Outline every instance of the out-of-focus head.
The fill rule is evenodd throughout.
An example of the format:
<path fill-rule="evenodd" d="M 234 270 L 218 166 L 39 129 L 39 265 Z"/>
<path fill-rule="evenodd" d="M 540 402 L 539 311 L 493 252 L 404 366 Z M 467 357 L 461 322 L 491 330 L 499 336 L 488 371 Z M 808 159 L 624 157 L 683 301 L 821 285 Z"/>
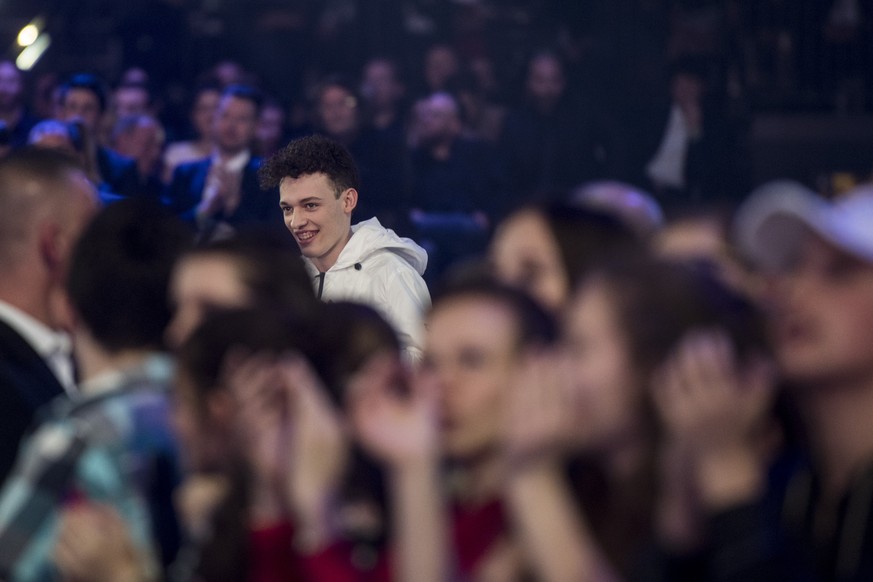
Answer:
<path fill-rule="evenodd" d="M 607 262 L 590 270 L 575 294 L 567 314 L 564 341 L 572 367 L 574 404 L 579 416 L 577 435 L 582 446 L 596 453 L 607 452 L 632 437 L 646 436 L 645 432 L 653 428 L 648 392 L 653 373 L 666 359 L 688 332 L 723 328 L 734 342 L 736 351 L 742 359 L 767 351 L 763 322 L 752 303 L 726 286 L 708 270 L 657 261 L 640 255 Z"/>
<path fill-rule="evenodd" d="M 195 93 L 190 113 L 192 125 L 199 139 L 211 136 L 213 121 L 221 96 L 221 88 L 216 84 L 207 83 L 198 87 Z"/>
<path fill-rule="evenodd" d="M 61 119 L 65 121 L 79 120 L 90 135 L 96 135 L 100 120 L 107 106 L 107 90 L 102 80 L 92 74 L 75 74 L 60 87 L 59 99 L 60 115 Z"/>
<path fill-rule="evenodd" d="M 229 156 L 236 155 L 251 147 L 255 136 L 260 108 L 262 103 L 262 97 L 259 91 L 251 87 L 239 85 L 231 85 L 224 90 L 216 110 L 213 122 L 213 138 L 217 147 L 222 154 Z"/>
<path fill-rule="evenodd" d="M 636 232 L 641 239 L 646 239 L 653 235 L 663 225 L 664 219 L 663 212 L 659 205 L 651 195 L 629 184 L 613 181 L 599 181 L 584 184 L 575 189 L 570 196 L 571 204 L 577 204 L 615 214 Z"/>
<path fill-rule="evenodd" d="M 737 213 L 735 232 L 739 247 L 754 264 L 770 276 L 769 296 L 774 349 L 783 374 L 795 383 L 805 385 L 827 385 L 868 381 L 873 377 L 873 240 L 873 190 L 866 186 L 855 189 L 832 201 L 827 201 L 800 185 L 792 182 L 773 182 L 755 191 Z"/>
<path fill-rule="evenodd" d="M 261 109 L 256 132 L 256 149 L 261 156 L 267 155 L 271 155 L 283 145 L 282 141 L 285 136 L 285 124 L 286 116 L 285 111 L 280 103 L 274 99 L 267 99 Z"/>
<path fill-rule="evenodd" d="M 448 93 L 436 93 L 425 99 L 419 111 L 420 118 L 418 122 L 420 139 L 423 144 L 428 145 L 450 142 L 459 136 L 463 128 L 462 124 L 460 107 L 455 97 Z"/>
<path fill-rule="evenodd" d="M 566 87 L 566 82 L 563 63 L 556 54 L 549 52 L 542 52 L 534 55 L 528 62 L 526 85 L 527 94 L 536 108 L 543 112 L 550 112 L 557 106 L 564 94 Z"/>
<path fill-rule="evenodd" d="M 425 355 L 421 371 L 425 381 L 432 382 L 440 397 L 443 447 L 447 457 L 462 461 L 477 458 L 495 452 L 502 429 L 503 409 L 507 387 L 519 370 L 521 358 L 527 350 L 547 345 L 554 341 L 557 334 L 553 320 L 537 303 L 520 291 L 491 282 L 475 282 L 448 289 L 436 297 L 427 322 Z"/>
<path fill-rule="evenodd" d="M 672 99 L 676 102 L 682 104 L 700 103 L 707 90 L 708 80 L 711 75 L 711 65 L 707 60 L 696 57 L 683 57 L 672 63 L 670 74 L 670 90 Z"/>
<path fill-rule="evenodd" d="M 158 163 L 161 158 L 165 136 L 163 128 L 154 117 L 147 115 L 135 115 L 119 118 L 112 130 L 111 139 L 112 146 L 115 151 L 125 156 L 136 160 L 139 171 L 142 176 L 148 176 L 157 170 Z"/>
<path fill-rule="evenodd" d="M 317 125 L 330 137 L 344 142 L 350 139 L 358 130 L 360 111 L 359 99 L 351 85 L 345 80 L 337 76 L 332 76 L 325 80 L 319 88 L 316 95 L 315 112 Z"/>
<path fill-rule="evenodd" d="M 8 274 L 4 283 L 21 282 L 32 279 L 15 277 L 16 270 L 41 271 L 58 286 L 64 281 L 70 252 L 84 227 L 96 211 L 98 205 L 95 189 L 74 158 L 54 150 L 29 147 L 17 151 L 0 161 L 0 271 Z"/>
<path fill-rule="evenodd" d="M 457 74 L 460 68 L 457 55 L 453 48 L 445 44 L 436 44 L 429 48 L 424 57 L 424 76 L 428 91 L 435 92 L 445 90 L 447 84 L 452 77 Z"/>
<path fill-rule="evenodd" d="M 297 314 L 269 309 L 244 309 L 219 312 L 209 317 L 187 339 L 178 351 L 178 364 L 173 396 L 173 425 L 182 448 L 183 462 L 193 471 L 225 471 L 240 463 L 243 451 L 238 432 L 233 429 L 238 408 L 224 381 L 229 356 L 242 353 L 279 357 L 293 352 L 308 358 L 321 348 L 315 328 Z"/>
<path fill-rule="evenodd" d="M 551 206 L 524 208 L 511 215 L 499 225 L 490 248 L 490 256 L 497 278 L 505 283 L 519 288 L 529 293 L 551 311 L 557 312 L 567 304 L 574 283 L 599 258 L 618 252 L 643 251 L 643 246 L 633 231 L 614 216 L 596 210 L 560 204 Z"/>
<path fill-rule="evenodd" d="M 397 63 L 387 58 L 376 58 L 367 62 L 364 67 L 361 82 L 361 96 L 376 110 L 386 109 L 394 107 L 403 97 L 405 88 L 400 77 Z"/>
<path fill-rule="evenodd" d="M 58 120 L 50 119 L 37 123 L 31 130 L 28 136 L 28 145 L 38 148 L 59 151 L 81 161 L 83 157 L 84 148 L 83 137 L 79 129 L 79 125 Z"/>
<path fill-rule="evenodd" d="M 271 235 L 245 231 L 232 238 L 193 249 L 184 255 L 175 266 L 169 289 L 169 299 L 174 308 L 174 316 L 166 331 L 167 344 L 177 347 L 210 315 L 217 311 L 235 308 L 249 307 L 306 312 L 314 306 L 315 300 L 311 283 L 295 250 Z"/>
<path fill-rule="evenodd" d="M 224 87 L 237 84 L 242 84 L 246 82 L 248 76 L 246 71 L 240 63 L 230 60 L 222 60 L 215 64 L 211 70 L 212 74 L 219 82 Z"/>
<path fill-rule="evenodd" d="M 141 83 L 125 83 L 118 86 L 113 93 L 112 99 L 114 115 L 118 118 L 137 115 L 147 115 L 151 113 L 152 97 L 149 87 L 145 84 Z"/>
<path fill-rule="evenodd" d="M 24 81 L 23 74 L 12 61 L 6 60 L 0 60 L 0 111 L 5 111 L 22 105 L 24 94 Z"/>
<path fill-rule="evenodd" d="M 112 353 L 128 350 L 162 349 L 165 326 L 170 322 L 171 311 L 166 295 L 173 264 L 190 242 L 190 237 L 184 225 L 156 204 L 144 200 L 126 199 L 111 205 L 102 210 L 87 227 L 78 241 L 72 256 L 67 288 L 73 308 L 85 332 L 104 349 Z"/>

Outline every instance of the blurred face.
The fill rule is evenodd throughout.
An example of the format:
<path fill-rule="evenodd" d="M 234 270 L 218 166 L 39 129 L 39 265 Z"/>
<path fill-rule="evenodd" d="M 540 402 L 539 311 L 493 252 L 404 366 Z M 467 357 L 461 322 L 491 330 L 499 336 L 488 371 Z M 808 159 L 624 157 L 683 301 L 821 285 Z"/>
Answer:
<path fill-rule="evenodd" d="M 82 88 L 73 88 L 68 90 L 64 98 L 61 103 L 61 116 L 62 120 L 67 121 L 80 120 L 87 131 L 93 135 L 96 131 L 102 113 L 99 99 L 92 91 Z"/>
<path fill-rule="evenodd" d="M 527 89 L 538 108 L 548 111 L 552 109 L 558 102 L 563 94 L 565 87 L 565 80 L 561 64 L 553 58 L 544 56 L 532 61 L 528 69 Z"/>
<path fill-rule="evenodd" d="M 373 104 L 378 108 L 392 107 L 402 95 L 402 87 L 396 79 L 392 65 L 384 61 L 375 61 L 368 64 L 364 71 L 362 86 L 362 94 Z"/>
<path fill-rule="evenodd" d="M 321 125 L 328 134 L 334 136 L 345 136 L 354 132 L 357 128 L 358 112 L 358 106 L 356 98 L 343 87 L 335 86 L 329 86 L 322 91 L 318 104 L 318 113 Z"/>
<path fill-rule="evenodd" d="M 0 110 L 20 106 L 23 90 L 23 84 L 21 74 L 12 62 L 5 61 L 0 63 Z"/>
<path fill-rule="evenodd" d="M 453 51 L 447 47 L 433 47 L 427 54 L 425 61 L 425 79 L 430 89 L 434 91 L 440 90 L 444 88 L 447 81 L 458 72 L 458 64 L 457 59 Z"/>
<path fill-rule="evenodd" d="M 215 142 L 222 154 L 229 156 L 236 155 L 249 148 L 254 138 L 257 125 L 257 106 L 249 100 L 231 96 L 225 96 L 220 101 L 216 114 L 213 128 Z"/>
<path fill-rule="evenodd" d="M 443 446 L 448 457 L 462 460 L 475 457 L 496 447 L 500 436 L 505 390 L 517 369 L 518 351 L 516 341 L 518 333 L 512 316 L 504 307 L 483 298 L 470 297 L 452 300 L 439 306 L 428 319 L 425 356 L 421 372 L 437 385 L 440 396 Z"/>
<path fill-rule="evenodd" d="M 141 176 L 148 176 L 154 171 L 161 154 L 163 142 L 162 132 L 156 124 L 142 124 L 119 136 L 115 141 L 115 149 L 118 153 L 136 160 Z"/>
<path fill-rule="evenodd" d="M 497 278 L 503 282 L 524 290 L 551 311 L 559 311 L 568 300 L 569 290 L 569 283 L 561 261 L 558 245 L 541 215 L 533 211 L 523 211 L 517 213 L 502 224 L 496 233 L 490 251 L 491 259 Z"/>
<path fill-rule="evenodd" d="M 198 95 L 191 113 L 192 121 L 195 130 L 200 137 L 207 137 L 211 135 L 213 122 L 218 105 L 221 98 L 220 92 L 216 90 L 206 90 L 200 92 Z"/>
<path fill-rule="evenodd" d="M 581 447 L 587 451 L 601 454 L 608 453 L 624 444 L 638 423 L 642 391 L 635 375 L 625 336 L 619 326 L 609 288 L 600 281 L 593 280 L 583 286 L 570 305 L 564 341 L 573 371 L 573 390 L 575 407 L 579 418 L 577 438 Z"/>
<path fill-rule="evenodd" d="M 680 73 L 676 75 L 672 81 L 671 88 L 673 99 L 680 104 L 688 104 L 699 103 L 702 98 L 704 91 L 704 84 L 700 79 L 692 75 Z"/>
<path fill-rule="evenodd" d="M 114 93 L 115 111 L 118 118 L 135 115 L 147 114 L 149 109 L 149 94 L 145 89 L 138 87 L 121 87 Z"/>
<path fill-rule="evenodd" d="M 773 290 L 774 306 L 772 328 L 774 349 L 782 371 L 787 378 L 799 384 L 868 381 L 873 377 L 873 265 L 861 261 L 835 248 L 819 238 L 810 234 L 803 248 L 798 264 L 788 273 L 778 277 Z"/>
<path fill-rule="evenodd" d="M 241 278 L 238 267 L 230 258 L 215 254 L 183 258 L 176 266 L 171 277 L 169 293 L 171 303 L 175 306 L 174 316 L 166 331 L 167 344 L 175 348 L 180 346 L 206 317 L 209 313 L 221 308 L 246 307 L 251 300 L 248 290 Z"/>
<path fill-rule="evenodd" d="M 457 104 L 450 96 L 438 94 L 427 99 L 420 110 L 420 135 L 422 140 L 427 143 L 432 143 L 456 137 L 460 132 L 461 128 Z"/>
<path fill-rule="evenodd" d="M 271 106 L 267 106 L 262 109 L 256 133 L 256 138 L 263 148 L 267 150 L 273 149 L 279 145 L 283 137 L 284 132 L 283 130 L 285 118 L 284 111 L 279 107 Z"/>
<path fill-rule="evenodd" d="M 296 179 L 287 177 L 280 183 L 280 205 L 286 226 L 293 235 L 304 257 L 309 258 L 319 271 L 325 272 L 333 266 L 351 235 L 351 215 L 357 203 L 357 190 L 347 189 L 337 197 L 334 185 L 325 174 L 317 173 L 302 176 Z"/>

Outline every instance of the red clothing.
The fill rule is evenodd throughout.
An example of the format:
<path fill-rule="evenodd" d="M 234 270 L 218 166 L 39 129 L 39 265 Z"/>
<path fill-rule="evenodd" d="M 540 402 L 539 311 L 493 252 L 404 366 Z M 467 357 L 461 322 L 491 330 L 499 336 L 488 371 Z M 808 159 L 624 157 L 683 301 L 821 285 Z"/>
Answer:
<path fill-rule="evenodd" d="M 356 547 L 353 543 L 343 540 L 334 543 L 313 554 L 302 555 L 295 551 L 293 546 L 294 528 L 290 522 L 281 522 L 271 526 L 250 531 L 249 540 L 249 582 L 281 582 L 304 581 L 331 582 L 390 582 L 389 560 L 385 551 L 378 556 L 376 566 L 369 570 L 363 569 L 355 564 Z"/>
<path fill-rule="evenodd" d="M 507 531 L 507 522 L 502 503 L 498 498 L 474 507 L 464 506 L 455 506 L 452 510 L 452 539 L 455 551 L 458 569 L 463 578 L 468 578 L 473 574 L 499 538 L 501 534 Z"/>

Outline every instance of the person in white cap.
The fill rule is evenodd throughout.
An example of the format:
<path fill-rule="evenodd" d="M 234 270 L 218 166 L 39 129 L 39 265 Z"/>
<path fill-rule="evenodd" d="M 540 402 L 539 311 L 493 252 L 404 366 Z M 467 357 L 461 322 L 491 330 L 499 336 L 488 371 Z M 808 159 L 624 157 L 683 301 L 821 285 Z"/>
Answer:
<path fill-rule="evenodd" d="M 774 182 L 755 191 L 737 213 L 735 233 L 739 247 L 770 280 L 765 304 L 770 314 L 773 355 L 802 433 L 795 448 L 786 446 L 774 465 L 760 452 L 763 439 L 751 429 L 768 411 L 773 386 L 756 389 L 738 375 L 730 353 L 718 354 L 690 341 L 674 359 L 673 377 L 665 382 L 670 398 L 661 398 L 661 412 L 670 427 L 696 439 L 698 475 L 697 490 L 700 497 L 718 501 L 710 506 L 710 567 L 723 579 L 752 580 L 819 580 L 850 581 L 873 580 L 873 325 L 873 187 L 862 187 L 829 202 L 795 182 Z"/>

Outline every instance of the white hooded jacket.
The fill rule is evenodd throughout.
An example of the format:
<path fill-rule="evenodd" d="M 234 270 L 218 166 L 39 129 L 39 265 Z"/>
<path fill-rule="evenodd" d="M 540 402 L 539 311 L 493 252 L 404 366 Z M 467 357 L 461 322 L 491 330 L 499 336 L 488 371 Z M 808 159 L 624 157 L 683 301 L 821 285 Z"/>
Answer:
<path fill-rule="evenodd" d="M 336 262 L 323 276 L 309 260 L 304 258 L 307 270 L 313 278 L 316 292 L 323 301 L 347 300 L 369 305 L 381 313 L 396 330 L 407 360 L 415 362 L 421 360 L 423 341 L 423 318 L 431 303 L 428 287 L 422 277 L 427 264 L 427 252 L 411 239 L 400 237 L 392 230 L 384 228 L 375 217 L 352 226 L 352 236 L 341 252 Z"/>

